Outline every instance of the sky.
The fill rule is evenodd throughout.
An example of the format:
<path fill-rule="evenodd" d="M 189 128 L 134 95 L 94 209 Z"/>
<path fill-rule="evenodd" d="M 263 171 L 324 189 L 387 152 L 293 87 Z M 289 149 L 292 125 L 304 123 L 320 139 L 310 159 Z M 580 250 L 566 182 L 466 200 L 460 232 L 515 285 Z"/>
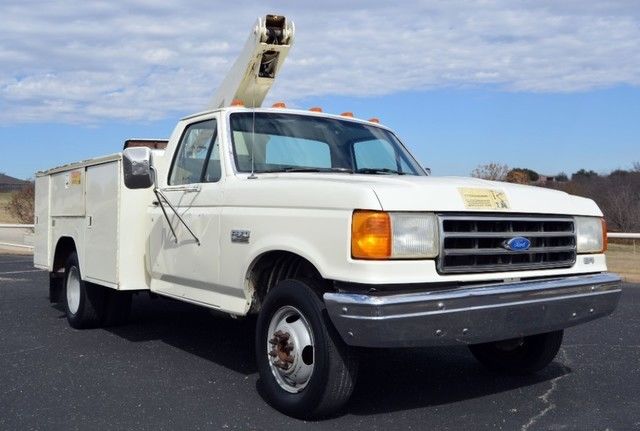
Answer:
<path fill-rule="evenodd" d="M 284 99 L 290 107 L 322 106 L 326 112 L 352 111 L 360 118 L 377 117 L 393 130 L 435 175 L 467 175 L 479 164 L 495 162 L 530 168 L 544 174 L 571 173 L 582 168 L 603 172 L 627 168 L 640 159 L 640 4 L 637 0 L 600 2 L 580 0 L 377 1 L 193 1 L 183 2 L 158 0 L 66 2 L 2 0 L 0 34 L 0 171 L 21 178 L 32 178 L 35 171 L 77 160 L 120 151 L 124 140 L 134 137 L 168 138 L 178 118 L 204 109 L 241 49 L 256 18 L 267 13 L 285 14 L 296 22 L 296 42 L 266 103 Z"/>

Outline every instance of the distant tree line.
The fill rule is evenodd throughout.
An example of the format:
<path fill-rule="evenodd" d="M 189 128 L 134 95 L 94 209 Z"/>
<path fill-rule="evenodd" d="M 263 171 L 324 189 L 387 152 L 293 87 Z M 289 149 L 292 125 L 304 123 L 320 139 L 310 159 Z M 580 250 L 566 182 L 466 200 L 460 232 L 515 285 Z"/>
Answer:
<path fill-rule="evenodd" d="M 574 195 L 586 197 L 594 200 L 599 206 L 605 215 L 610 230 L 628 232 L 640 232 L 640 162 L 635 162 L 630 170 L 618 169 L 606 174 L 600 174 L 592 170 L 581 169 L 573 173 L 570 178 L 565 172 L 551 177 L 544 177 L 532 170 L 525 168 L 510 168 L 506 165 L 491 163 L 479 166 L 472 172 L 472 176 L 485 179 L 524 184 L 529 184 L 561 190 Z"/>

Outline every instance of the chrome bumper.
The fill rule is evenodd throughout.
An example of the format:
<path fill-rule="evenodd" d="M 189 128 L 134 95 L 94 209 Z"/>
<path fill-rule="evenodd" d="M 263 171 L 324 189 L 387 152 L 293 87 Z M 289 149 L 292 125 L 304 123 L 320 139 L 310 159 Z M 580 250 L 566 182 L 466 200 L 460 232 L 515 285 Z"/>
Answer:
<path fill-rule="evenodd" d="M 594 274 L 548 279 L 467 286 L 455 289 L 405 294 L 378 296 L 350 293 L 324 293 L 324 300 L 331 320 L 347 344 L 368 347 L 401 347 L 458 344 L 471 344 L 495 341 L 557 330 L 583 323 L 612 313 L 616 307 L 621 293 L 621 278 L 611 273 Z"/>

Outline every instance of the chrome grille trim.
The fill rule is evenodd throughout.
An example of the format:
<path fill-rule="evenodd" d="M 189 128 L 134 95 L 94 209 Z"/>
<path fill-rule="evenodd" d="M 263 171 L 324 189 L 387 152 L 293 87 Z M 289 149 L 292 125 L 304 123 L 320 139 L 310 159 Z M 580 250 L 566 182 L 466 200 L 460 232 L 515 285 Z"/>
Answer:
<path fill-rule="evenodd" d="M 513 215 L 485 215 L 481 214 L 467 215 L 439 214 L 440 250 L 437 265 L 439 273 L 466 273 L 501 272 L 569 267 L 576 262 L 576 235 L 573 217 L 542 216 L 538 217 Z M 502 243 L 513 237 L 525 237 L 531 241 L 531 247 L 524 251 L 513 251 L 503 248 Z"/>

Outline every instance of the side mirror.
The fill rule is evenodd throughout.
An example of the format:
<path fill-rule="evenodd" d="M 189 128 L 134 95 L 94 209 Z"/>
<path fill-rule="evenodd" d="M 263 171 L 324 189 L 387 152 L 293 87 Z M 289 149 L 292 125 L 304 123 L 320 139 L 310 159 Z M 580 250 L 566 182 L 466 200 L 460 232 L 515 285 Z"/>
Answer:
<path fill-rule="evenodd" d="M 424 167 L 424 169 L 427 174 L 427 175 L 431 175 L 432 173 L 431 168 L 427 167 Z"/>
<path fill-rule="evenodd" d="M 146 147 L 132 147 L 124 150 L 123 155 L 123 173 L 125 186 L 130 189 L 142 189 L 150 187 L 154 184 L 154 173 L 152 167 L 152 154 L 150 149 Z"/>

